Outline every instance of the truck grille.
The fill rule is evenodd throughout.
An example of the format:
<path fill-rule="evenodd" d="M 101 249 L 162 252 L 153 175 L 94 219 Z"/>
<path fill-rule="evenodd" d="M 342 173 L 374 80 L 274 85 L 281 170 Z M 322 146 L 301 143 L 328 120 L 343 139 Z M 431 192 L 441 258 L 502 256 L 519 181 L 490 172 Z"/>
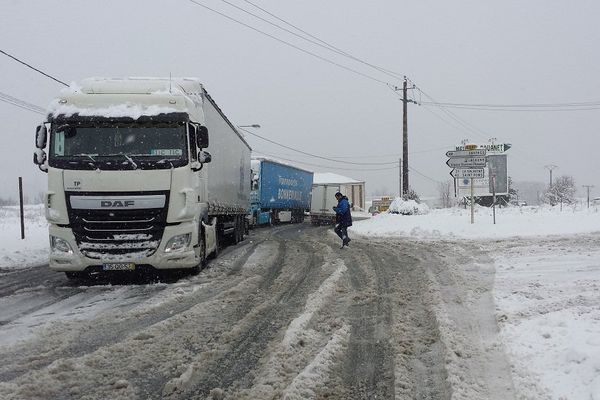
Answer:
<path fill-rule="evenodd" d="M 168 192 L 146 192 L 142 194 L 163 194 L 167 197 L 163 208 L 121 210 L 75 209 L 71 207 L 70 195 L 67 195 L 67 205 L 69 213 L 69 221 L 79 249 L 82 254 L 90 258 L 108 260 L 130 260 L 153 255 L 158 247 L 162 238 L 166 221 L 168 206 Z M 135 196 L 135 193 L 86 193 L 86 195 L 120 196 L 124 195 Z M 83 193 L 71 193 L 80 197 Z"/>

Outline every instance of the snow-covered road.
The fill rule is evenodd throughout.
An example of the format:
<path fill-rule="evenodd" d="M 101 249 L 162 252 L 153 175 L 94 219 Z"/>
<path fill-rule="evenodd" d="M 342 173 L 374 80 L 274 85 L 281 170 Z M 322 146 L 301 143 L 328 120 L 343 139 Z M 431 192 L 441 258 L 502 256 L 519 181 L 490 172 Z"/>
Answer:
<path fill-rule="evenodd" d="M 256 230 L 243 243 L 229 248 L 197 276 L 185 277 L 173 283 L 145 283 L 81 286 L 70 284 L 61 274 L 51 273 L 42 267 L 10 272 L 5 278 L 1 296 L 0 357 L 0 397 L 10 399 L 84 398 L 93 399 L 210 399 L 313 399 L 389 399 L 509 399 L 514 397 L 510 368 L 498 335 L 492 292 L 494 269 L 486 252 L 453 242 L 355 238 L 350 249 L 339 250 L 336 237 L 325 228 L 303 224 Z"/>

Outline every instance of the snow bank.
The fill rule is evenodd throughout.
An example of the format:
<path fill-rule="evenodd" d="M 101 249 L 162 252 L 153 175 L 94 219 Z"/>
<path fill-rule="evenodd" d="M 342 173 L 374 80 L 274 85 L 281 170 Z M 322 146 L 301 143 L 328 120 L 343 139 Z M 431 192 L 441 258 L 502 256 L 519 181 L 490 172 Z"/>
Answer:
<path fill-rule="evenodd" d="M 496 267 L 494 294 L 501 335 L 511 361 L 514 384 L 522 398 L 544 398 L 541 394 L 547 394 L 550 399 L 600 399 L 600 310 L 598 306 L 600 299 L 600 249 L 598 245 L 598 235 L 591 235 L 543 240 L 526 240 L 518 245 L 507 243 L 492 246 L 490 253 L 494 255 Z"/>
<path fill-rule="evenodd" d="M 37 265 L 47 262 L 49 254 L 48 225 L 45 218 L 44 209 L 43 205 L 29 205 L 24 207 L 25 221 L 25 240 L 21 239 L 20 227 L 19 206 L 13 206 L 0 207 L 0 270 L 8 270 L 31 267 Z"/>
<path fill-rule="evenodd" d="M 423 215 L 429 213 L 429 208 L 426 204 L 422 204 L 418 203 L 414 200 L 404 200 L 398 196 L 389 206 L 388 212 L 393 214 L 412 215 Z"/>
<path fill-rule="evenodd" d="M 355 222 L 350 231 L 357 234 L 382 237 L 396 236 L 420 238 L 499 238 L 554 235 L 596 232 L 600 231 L 600 213 L 597 208 L 572 208 L 564 207 L 562 211 L 557 207 L 522 207 L 496 208 L 496 224 L 493 224 L 492 208 L 476 206 L 474 219 L 476 223 L 470 224 L 470 209 L 459 208 L 439 209 L 432 210 L 426 215 L 379 214 L 368 220 Z"/>

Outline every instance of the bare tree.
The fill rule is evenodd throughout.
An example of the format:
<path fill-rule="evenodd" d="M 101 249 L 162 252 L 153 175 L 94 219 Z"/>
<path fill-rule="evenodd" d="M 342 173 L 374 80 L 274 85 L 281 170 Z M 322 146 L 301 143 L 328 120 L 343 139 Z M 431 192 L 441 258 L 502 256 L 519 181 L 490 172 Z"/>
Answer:
<path fill-rule="evenodd" d="M 544 202 L 549 204 L 553 206 L 560 203 L 562 205 L 563 203 L 570 204 L 575 204 L 575 196 L 576 190 L 575 181 L 572 176 L 561 176 L 554 181 L 552 185 L 546 191 L 543 196 Z"/>
<path fill-rule="evenodd" d="M 417 202 L 418 203 L 420 203 L 420 198 L 417 192 L 413 189 L 409 187 L 409 188 L 408 192 L 403 194 L 402 198 L 404 199 L 402 200 L 413 200 Z"/>
<path fill-rule="evenodd" d="M 443 208 L 447 208 L 451 207 L 452 202 L 451 201 L 451 190 L 453 185 L 452 181 L 448 180 L 448 181 L 438 183 L 438 192 L 440 200 L 441 207 Z"/>

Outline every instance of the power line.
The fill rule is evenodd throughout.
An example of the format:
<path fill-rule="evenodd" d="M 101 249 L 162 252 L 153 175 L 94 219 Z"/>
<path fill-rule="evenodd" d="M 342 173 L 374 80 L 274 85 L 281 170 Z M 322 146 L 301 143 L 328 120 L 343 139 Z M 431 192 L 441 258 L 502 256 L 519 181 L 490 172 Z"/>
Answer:
<path fill-rule="evenodd" d="M 431 100 L 437 107 L 451 118 L 476 136 L 478 136 L 486 140 L 491 136 L 482 131 L 478 128 L 470 124 L 459 117 L 454 113 L 443 106 L 431 96 L 424 91 L 420 87 L 416 87 L 423 95 Z M 523 157 L 521 159 L 533 164 L 537 166 L 544 165 L 538 160 L 534 160 L 530 153 L 521 152 L 518 148 L 514 148 L 514 151 L 518 153 L 522 153 Z"/>
<path fill-rule="evenodd" d="M 284 40 L 280 39 L 275 36 L 254 27 L 236 19 L 226 14 L 211 8 L 194 0 L 189 0 L 191 3 L 204 8 L 223 17 L 257 32 L 270 38 L 286 45 L 311 56 L 333 65 L 376 82 L 389 86 L 390 84 L 384 81 L 369 75 L 348 67 L 309 51 Z"/>
<path fill-rule="evenodd" d="M 435 102 L 423 102 L 422 104 L 426 106 L 432 105 L 445 107 L 457 109 L 461 109 L 481 111 L 508 112 L 560 112 L 583 111 L 596 110 L 600 109 L 600 103 L 595 106 L 573 106 L 566 108 L 535 107 L 527 108 L 509 108 L 477 106 L 448 105 L 433 103 Z"/>
<path fill-rule="evenodd" d="M 262 136 L 243 128 L 237 127 L 241 130 L 249 134 L 271 143 L 302 154 L 321 159 L 334 162 L 356 165 L 390 165 L 398 162 L 387 162 L 367 163 L 363 163 L 347 161 L 342 161 L 331 158 L 313 154 L 300 150 L 294 148 L 277 142 Z"/>
<path fill-rule="evenodd" d="M 287 161 L 320 168 L 340 170 L 357 171 L 375 171 L 396 170 L 398 166 L 383 168 L 352 168 L 333 166 L 329 166 L 307 162 L 294 159 L 291 159 L 256 150 L 252 150 L 256 153 L 263 154 L 263 155 Z"/>
<path fill-rule="evenodd" d="M 46 113 L 44 108 L 38 106 L 31 103 L 26 102 L 15 97 L 4 93 L 0 92 L 0 101 L 16 106 L 20 108 L 40 114 L 45 115 Z"/>
<path fill-rule="evenodd" d="M 252 13 L 240 7 L 236 6 L 225 0 L 220 0 L 261 20 L 279 28 L 300 38 L 314 44 L 324 48 L 337 54 L 348 58 L 370 67 L 380 72 L 396 79 L 402 79 L 403 75 L 367 62 L 327 42 L 289 22 L 248 0 L 244 0 L 245 2 L 262 11 L 272 17 L 282 22 L 296 30 L 311 38 L 311 39 L 306 38 L 263 18 Z"/>
<path fill-rule="evenodd" d="M 388 154 L 368 155 L 353 155 L 337 156 L 333 156 L 329 155 L 324 157 L 335 159 L 356 159 L 383 158 L 387 158 L 392 157 L 396 159 L 401 156 L 401 153 L 386 153 Z M 421 150 L 417 151 L 409 152 L 409 154 L 414 154 L 427 153 L 437 151 L 454 149 L 454 145 L 448 145 L 446 146 L 433 148 Z"/>
<path fill-rule="evenodd" d="M 256 153 L 262 154 L 271 157 L 278 158 L 285 161 L 293 162 L 305 165 L 314 166 L 321 168 L 341 170 L 358 171 L 370 172 L 373 171 L 385 171 L 394 170 L 398 169 L 398 165 L 394 166 L 395 167 L 367 169 L 363 168 L 349 168 L 333 166 L 329 166 L 311 163 L 294 159 L 291 159 L 268 153 L 262 152 L 264 151 L 252 150 Z M 415 169 L 409 165 L 409 170 L 435 183 L 440 183 L 442 182 L 430 177 L 423 173 Z M 399 164 L 398 160 L 396 163 Z"/>
<path fill-rule="evenodd" d="M 482 104 L 460 103 L 438 102 L 422 102 L 426 103 L 449 107 L 478 107 L 501 108 L 545 108 L 568 107 L 600 106 L 600 100 L 594 100 L 596 101 L 580 102 L 552 103 L 542 103 L 520 104 Z"/>
<path fill-rule="evenodd" d="M 55 81 L 64 85 L 65 86 L 69 86 L 69 85 L 62 81 L 38 69 L 10 54 L 9 54 L 3 50 L 0 49 L 0 53 L 1 53 L 24 65 L 33 70 Z"/>

